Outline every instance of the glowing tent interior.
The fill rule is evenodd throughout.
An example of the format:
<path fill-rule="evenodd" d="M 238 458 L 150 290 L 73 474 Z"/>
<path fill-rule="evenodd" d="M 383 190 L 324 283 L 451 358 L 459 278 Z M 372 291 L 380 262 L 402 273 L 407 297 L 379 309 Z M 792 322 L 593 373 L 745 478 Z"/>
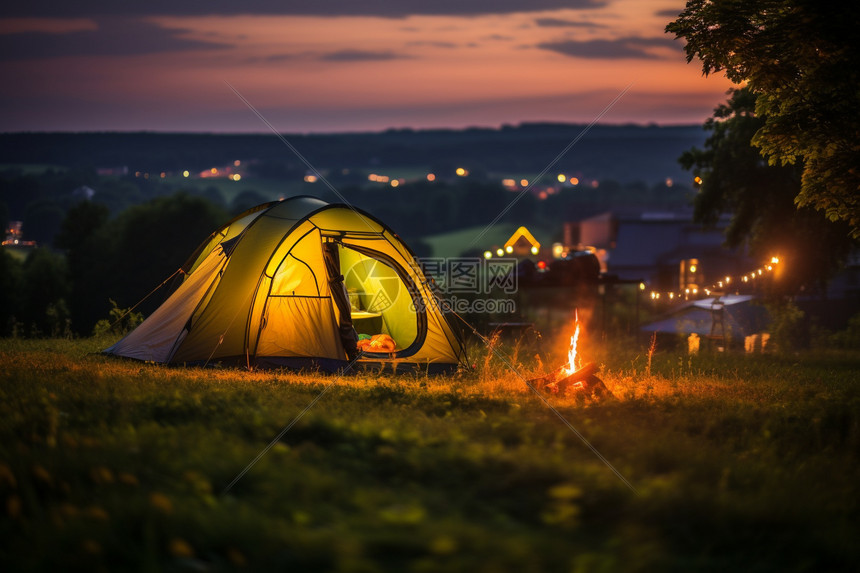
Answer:
<path fill-rule="evenodd" d="M 317 198 L 302 196 L 258 206 L 241 214 L 211 235 L 183 266 L 184 280 L 162 305 L 132 332 L 103 352 L 113 355 L 167 364 L 223 364 L 259 367 L 315 368 L 335 372 L 357 357 L 356 364 L 380 366 L 396 370 L 415 369 L 431 372 L 446 372 L 467 364 L 462 338 L 449 322 L 410 250 L 386 225 L 364 212 L 342 204 L 329 204 Z M 372 345 L 359 354 L 356 345 L 362 334 L 385 342 L 377 353 Z"/>

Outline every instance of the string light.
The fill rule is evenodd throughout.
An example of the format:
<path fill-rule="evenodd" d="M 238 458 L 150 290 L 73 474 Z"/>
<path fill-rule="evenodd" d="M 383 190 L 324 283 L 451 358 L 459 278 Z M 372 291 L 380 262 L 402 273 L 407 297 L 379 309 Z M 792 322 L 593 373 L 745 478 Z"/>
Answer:
<path fill-rule="evenodd" d="M 700 288 L 693 286 L 686 288 L 682 291 L 674 291 L 662 292 L 654 290 L 650 291 L 650 296 L 651 300 L 655 301 L 667 298 L 673 301 L 677 298 L 687 300 L 691 298 L 699 298 L 700 291 L 707 297 L 719 294 L 733 282 L 738 280 L 747 285 L 756 278 L 764 276 L 768 272 L 773 272 L 776 265 L 779 265 L 779 258 L 775 256 L 770 258 L 770 262 L 761 266 L 761 267 L 735 277 L 728 275 L 707 288 Z M 643 288 L 644 283 L 640 283 L 640 289 Z"/>

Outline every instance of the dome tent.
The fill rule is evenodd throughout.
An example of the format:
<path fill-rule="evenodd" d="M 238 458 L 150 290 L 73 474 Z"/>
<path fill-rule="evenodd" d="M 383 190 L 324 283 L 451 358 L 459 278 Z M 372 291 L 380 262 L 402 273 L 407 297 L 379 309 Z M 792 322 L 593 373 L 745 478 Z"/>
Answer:
<path fill-rule="evenodd" d="M 332 372 L 347 365 L 355 355 L 358 334 L 387 335 L 396 345 L 393 352 L 364 352 L 356 361 L 362 365 L 380 365 L 397 370 L 416 368 L 432 372 L 451 371 L 466 363 L 462 339 L 449 323 L 408 247 L 384 224 L 363 211 L 341 204 L 329 204 L 315 197 L 301 196 L 257 206 L 238 216 L 211 235 L 183 266 L 184 280 L 160 307 L 133 331 L 103 352 L 113 355 L 167 364 L 224 364 L 259 367 L 318 368 Z"/>

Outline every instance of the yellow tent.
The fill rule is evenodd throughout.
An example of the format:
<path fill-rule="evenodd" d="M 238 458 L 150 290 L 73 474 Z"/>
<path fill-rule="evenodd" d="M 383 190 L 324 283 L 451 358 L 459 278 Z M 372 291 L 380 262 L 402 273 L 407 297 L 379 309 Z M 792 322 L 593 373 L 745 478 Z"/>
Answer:
<path fill-rule="evenodd" d="M 466 363 L 462 340 L 450 324 L 409 248 L 385 225 L 366 213 L 345 205 L 330 204 L 313 197 L 303 196 L 261 205 L 243 213 L 211 235 L 182 268 L 186 277 L 174 293 L 143 323 L 104 353 L 166 364 L 229 364 L 258 367 L 319 368 L 333 372 L 357 357 L 357 364 L 387 367 L 396 370 L 415 368 L 432 372 L 451 371 Z M 392 352 L 365 352 L 358 356 L 355 341 L 362 335 L 387 335 L 396 346 Z"/>

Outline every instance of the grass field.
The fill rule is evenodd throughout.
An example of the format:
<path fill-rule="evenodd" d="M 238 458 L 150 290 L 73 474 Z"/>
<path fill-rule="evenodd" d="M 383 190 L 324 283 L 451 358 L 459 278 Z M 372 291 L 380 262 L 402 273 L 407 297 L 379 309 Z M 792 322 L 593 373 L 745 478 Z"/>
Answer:
<path fill-rule="evenodd" d="M 519 227 L 515 224 L 497 224 L 490 227 L 480 226 L 429 236 L 424 239 L 432 248 L 434 257 L 458 257 L 467 249 L 477 250 L 481 251 L 494 246 L 502 246 Z M 529 230 L 543 246 L 548 246 L 551 234 L 545 229 L 529 225 Z M 471 244 L 479 236 L 480 240 L 475 245 Z"/>
<path fill-rule="evenodd" d="M 586 349 L 615 398 L 598 402 L 553 396 L 549 400 L 636 490 L 629 488 L 512 373 L 480 347 L 472 353 L 478 373 L 450 378 L 361 374 L 339 378 L 274 372 L 171 368 L 111 359 L 93 353 L 110 341 L 0 340 L 0 559 L 6 571 L 45 570 L 221 571 L 226 570 L 356 571 L 855 571 L 860 564 L 860 353 L 825 353 L 785 356 L 655 354 L 652 359 L 626 343 Z M 279 432 L 326 388 L 324 396 L 226 493 L 221 493 Z M 511 357 L 528 377 L 543 371 L 524 348 Z"/>

